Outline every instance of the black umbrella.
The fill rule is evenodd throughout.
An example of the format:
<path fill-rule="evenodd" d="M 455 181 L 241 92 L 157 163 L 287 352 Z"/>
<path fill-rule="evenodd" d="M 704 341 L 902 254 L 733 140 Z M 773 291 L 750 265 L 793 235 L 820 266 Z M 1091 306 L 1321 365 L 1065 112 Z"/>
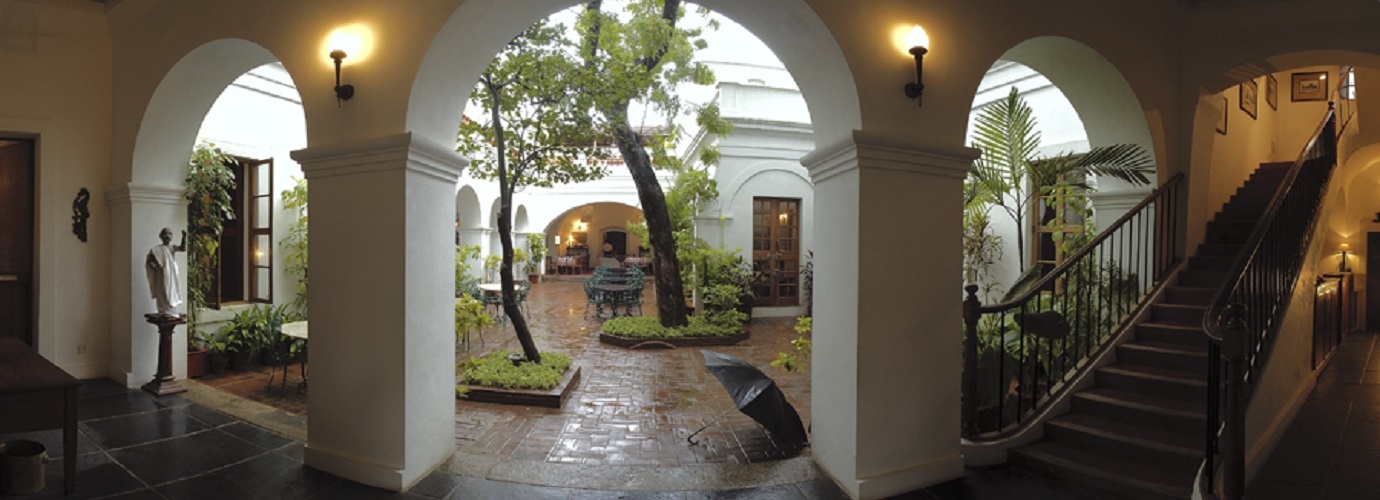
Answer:
<path fill-rule="evenodd" d="M 740 411 L 755 420 L 781 443 L 788 446 L 801 447 L 807 445 L 809 440 L 797 411 L 792 407 L 774 381 L 757 368 L 733 356 L 706 350 L 701 350 L 707 368 L 723 385 Z"/>

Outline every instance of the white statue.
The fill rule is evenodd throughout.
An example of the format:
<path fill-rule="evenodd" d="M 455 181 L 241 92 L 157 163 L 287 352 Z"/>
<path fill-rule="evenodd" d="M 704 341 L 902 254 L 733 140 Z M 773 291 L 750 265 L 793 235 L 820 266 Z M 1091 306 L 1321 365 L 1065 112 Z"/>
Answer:
<path fill-rule="evenodd" d="M 156 302 L 158 314 L 162 316 L 180 316 L 177 308 L 183 301 L 179 288 L 181 277 L 179 269 L 175 261 L 175 252 L 180 251 L 185 251 L 186 231 L 182 232 L 181 242 L 177 245 L 171 245 L 172 230 L 168 228 L 163 228 L 159 235 L 162 244 L 153 247 L 148 253 L 145 265 L 151 293 Z"/>

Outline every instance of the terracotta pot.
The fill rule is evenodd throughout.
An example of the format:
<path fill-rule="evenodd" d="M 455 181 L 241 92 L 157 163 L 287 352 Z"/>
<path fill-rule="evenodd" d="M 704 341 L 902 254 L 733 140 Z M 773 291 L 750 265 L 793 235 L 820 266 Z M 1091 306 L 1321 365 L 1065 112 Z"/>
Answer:
<path fill-rule="evenodd" d="M 196 378 L 204 375 L 207 368 L 207 355 L 209 351 L 204 349 L 192 350 L 187 351 L 187 378 Z"/>
<path fill-rule="evenodd" d="M 528 276 L 530 284 L 531 283 L 539 283 L 540 281 L 541 275 L 539 274 L 529 274 Z"/>

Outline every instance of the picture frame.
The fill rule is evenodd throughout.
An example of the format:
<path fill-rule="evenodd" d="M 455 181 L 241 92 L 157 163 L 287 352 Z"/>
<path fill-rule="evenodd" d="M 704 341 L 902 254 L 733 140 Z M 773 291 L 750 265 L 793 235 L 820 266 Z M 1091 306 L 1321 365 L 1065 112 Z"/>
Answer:
<path fill-rule="evenodd" d="M 1327 77 L 1327 71 L 1291 73 L 1291 102 L 1324 101 L 1328 99 L 1328 91 L 1326 83 Z"/>
<path fill-rule="evenodd" d="M 1270 106 L 1272 110 L 1278 110 L 1277 87 L 1278 86 L 1277 79 L 1271 74 L 1266 74 L 1266 86 L 1265 97 L 1266 103 Z"/>
<path fill-rule="evenodd" d="M 1227 134 L 1227 127 L 1229 104 L 1226 95 L 1220 96 L 1221 102 L 1220 107 L 1221 111 L 1217 121 L 1215 130 L 1218 134 L 1225 135 Z"/>
<path fill-rule="evenodd" d="M 1253 79 L 1239 84 L 1239 108 L 1253 119 L 1257 119 L 1258 95 L 1258 83 Z"/>

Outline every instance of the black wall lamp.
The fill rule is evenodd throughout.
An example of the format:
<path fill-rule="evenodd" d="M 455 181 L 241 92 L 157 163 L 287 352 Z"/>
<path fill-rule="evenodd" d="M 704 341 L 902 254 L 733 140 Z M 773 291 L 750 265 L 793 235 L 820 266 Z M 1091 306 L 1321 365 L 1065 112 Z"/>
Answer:
<path fill-rule="evenodd" d="M 928 36 L 922 27 L 915 25 L 905 37 L 906 44 L 910 47 L 908 52 L 914 57 L 916 69 L 915 81 L 905 85 L 905 93 L 909 98 L 916 99 L 918 106 L 923 106 L 923 93 L 924 87 L 922 73 L 922 67 L 923 57 L 928 51 L 929 40 Z"/>
<path fill-rule="evenodd" d="M 337 49 L 330 52 L 329 57 L 334 61 L 335 75 L 335 85 L 334 90 L 337 96 L 338 102 L 351 99 L 354 94 L 354 89 L 353 85 L 341 85 L 341 70 L 342 62 L 347 56 L 346 51 Z"/>

